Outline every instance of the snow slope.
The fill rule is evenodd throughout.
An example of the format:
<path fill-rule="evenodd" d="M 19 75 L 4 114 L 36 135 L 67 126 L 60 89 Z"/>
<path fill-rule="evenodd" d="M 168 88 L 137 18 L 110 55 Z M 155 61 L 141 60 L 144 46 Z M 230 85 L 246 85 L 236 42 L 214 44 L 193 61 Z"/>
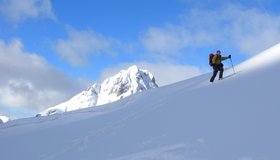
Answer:
<path fill-rule="evenodd" d="M 113 102 L 123 98 L 142 91 L 158 87 L 155 80 L 154 76 L 147 70 L 139 69 L 137 66 L 133 65 L 126 70 L 122 70 L 117 74 L 112 77 L 106 79 L 101 85 L 96 83 L 91 86 L 86 90 L 78 94 L 67 101 L 45 110 L 38 114 L 37 116 L 44 116 L 71 111 L 79 109 L 97 106 Z"/>
<path fill-rule="evenodd" d="M 280 50 L 277 46 L 259 54 L 265 57 L 276 55 L 270 63 L 252 71 L 257 62 L 260 66 L 264 61 L 255 61 L 251 59 L 236 67 L 237 74 L 233 75 L 231 69 L 225 72 L 225 79 L 211 84 L 209 80 L 211 73 L 173 84 L 139 93 L 101 107 L 95 107 L 44 117 L 22 119 L 11 121 L 0 126 L 0 154 L 2 159 L 16 160 L 20 159 L 37 160 L 153 160 L 280 160 L 279 150 L 280 146 L 280 129 L 279 125 L 280 119 L 279 83 L 280 79 Z"/>
<path fill-rule="evenodd" d="M 238 70 L 259 69 L 260 69 L 268 65 L 279 62 L 280 56 L 280 52 L 279 54 L 280 48 L 280 44 L 278 44 L 274 46 L 253 57 L 237 66 Z"/>

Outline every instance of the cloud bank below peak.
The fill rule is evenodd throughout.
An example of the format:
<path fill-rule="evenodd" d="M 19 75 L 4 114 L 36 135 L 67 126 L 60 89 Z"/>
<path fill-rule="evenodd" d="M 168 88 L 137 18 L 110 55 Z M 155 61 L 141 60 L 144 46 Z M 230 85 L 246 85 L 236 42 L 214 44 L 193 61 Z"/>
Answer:
<path fill-rule="evenodd" d="M 0 66 L 1 70 L 0 75 L 1 79 L 0 86 L 0 107 L 14 107 L 32 110 L 40 110 L 58 103 L 68 98 L 82 89 L 86 86 L 84 83 L 74 79 L 63 73 L 62 73 L 49 64 L 45 59 L 37 54 L 33 53 L 26 52 L 23 45 L 19 39 L 15 39 L 10 42 L 6 42 L 0 39 L 0 57 L 2 57 L 0 60 Z"/>

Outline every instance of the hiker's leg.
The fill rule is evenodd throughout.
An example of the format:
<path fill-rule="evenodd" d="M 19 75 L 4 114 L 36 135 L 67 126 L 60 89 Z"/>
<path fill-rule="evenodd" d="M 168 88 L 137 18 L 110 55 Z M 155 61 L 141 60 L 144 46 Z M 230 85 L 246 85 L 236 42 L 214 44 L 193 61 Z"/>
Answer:
<path fill-rule="evenodd" d="M 213 74 L 210 80 L 210 82 L 213 82 L 216 76 L 218 71 L 218 67 L 213 67 L 214 71 L 213 70 Z"/>
<path fill-rule="evenodd" d="M 222 67 L 219 68 L 220 74 L 219 75 L 219 79 L 222 79 L 223 77 L 224 68 Z"/>

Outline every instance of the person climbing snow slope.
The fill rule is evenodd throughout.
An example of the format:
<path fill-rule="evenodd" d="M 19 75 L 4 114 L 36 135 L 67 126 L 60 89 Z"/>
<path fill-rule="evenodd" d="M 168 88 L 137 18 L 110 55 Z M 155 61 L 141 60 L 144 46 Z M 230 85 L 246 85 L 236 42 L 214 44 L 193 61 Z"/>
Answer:
<path fill-rule="evenodd" d="M 220 71 L 219 76 L 219 80 L 222 80 L 223 76 L 223 72 L 224 70 L 222 61 L 228 59 L 232 58 L 231 57 L 231 55 L 230 55 L 227 57 L 222 57 L 221 55 L 221 51 L 219 50 L 217 50 L 215 55 L 212 58 L 210 62 L 212 63 L 210 64 L 213 68 L 213 74 L 210 80 L 210 82 L 214 82 L 214 80 L 218 72 L 219 71 Z"/>

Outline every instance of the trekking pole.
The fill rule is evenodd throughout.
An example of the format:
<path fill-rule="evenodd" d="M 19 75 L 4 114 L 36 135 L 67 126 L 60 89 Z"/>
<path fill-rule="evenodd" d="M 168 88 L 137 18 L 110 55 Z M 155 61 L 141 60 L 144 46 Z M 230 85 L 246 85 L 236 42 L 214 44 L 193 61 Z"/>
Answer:
<path fill-rule="evenodd" d="M 234 74 L 236 74 L 233 63 L 231 57 L 230 59 L 231 63 Z"/>

